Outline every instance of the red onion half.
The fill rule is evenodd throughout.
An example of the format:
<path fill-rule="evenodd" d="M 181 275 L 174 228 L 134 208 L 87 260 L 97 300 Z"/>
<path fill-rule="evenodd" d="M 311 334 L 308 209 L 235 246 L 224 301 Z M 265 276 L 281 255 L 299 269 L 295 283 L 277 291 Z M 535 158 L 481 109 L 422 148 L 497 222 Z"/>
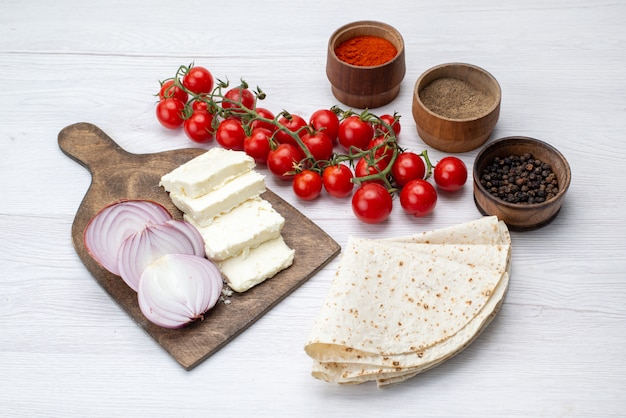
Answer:
<path fill-rule="evenodd" d="M 148 225 L 160 224 L 172 219 L 170 213 L 162 206 L 154 202 L 142 200 L 132 200 L 119 202 L 108 206 L 101 210 L 87 225 L 84 234 L 84 242 L 87 250 L 94 259 L 107 270 L 116 275 L 120 275 L 118 264 L 118 251 L 124 241 L 130 236 L 143 229 Z"/>
<path fill-rule="evenodd" d="M 175 329 L 183 327 L 195 321 L 204 319 L 204 314 L 216 304 L 222 291 L 223 284 L 221 274 L 215 265 L 204 257 L 185 254 L 166 254 L 151 262 L 144 270 L 139 281 L 138 296 L 139 307 L 146 318 L 153 323 L 162 327 Z"/>
<path fill-rule="evenodd" d="M 204 242 L 198 230 L 192 225 L 184 221 L 170 220 L 163 223 L 153 225 L 149 225 L 130 236 L 122 243 L 118 255 L 118 264 L 119 274 L 122 278 L 133 290 L 137 291 L 142 273 L 149 265 L 162 256 L 168 254 L 189 254 L 201 257 L 205 256 Z"/>

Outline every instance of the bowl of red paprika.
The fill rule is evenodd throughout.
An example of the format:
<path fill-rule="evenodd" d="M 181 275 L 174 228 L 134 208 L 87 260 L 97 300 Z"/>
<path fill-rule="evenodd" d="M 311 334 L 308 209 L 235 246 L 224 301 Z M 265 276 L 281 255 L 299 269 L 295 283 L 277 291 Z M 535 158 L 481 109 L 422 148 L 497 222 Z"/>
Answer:
<path fill-rule="evenodd" d="M 501 99 L 501 90 L 498 82 L 489 72 L 475 65 L 464 63 L 446 63 L 428 69 L 419 77 L 415 85 L 413 96 L 412 112 L 419 135 L 425 143 L 434 148 L 446 152 L 467 152 L 482 146 L 489 138 L 499 118 Z"/>
<path fill-rule="evenodd" d="M 333 95 L 343 104 L 354 108 L 369 109 L 380 107 L 390 103 L 398 94 L 406 71 L 404 41 L 400 33 L 393 27 L 385 23 L 374 21 L 357 21 L 345 25 L 336 30 L 331 36 L 328 44 L 326 72 L 332 88 Z"/>

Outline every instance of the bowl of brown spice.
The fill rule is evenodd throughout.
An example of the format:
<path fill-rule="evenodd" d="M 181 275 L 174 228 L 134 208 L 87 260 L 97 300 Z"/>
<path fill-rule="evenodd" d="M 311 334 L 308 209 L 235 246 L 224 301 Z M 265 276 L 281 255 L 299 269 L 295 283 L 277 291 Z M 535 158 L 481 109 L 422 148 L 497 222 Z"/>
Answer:
<path fill-rule="evenodd" d="M 510 230 L 530 230 L 544 226 L 554 219 L 558 214 L 571 181 L 571 169 L 565 157 L 555 148 L 547 143 L 537 139 L 521 136 L 511 136 L 494 141 L 479 152 L 473 165 L 474 200 L 479 211 L 484 215 L 496 215 L 507 224 Z"/>
<path fill-rule="evenodd" d="M 373 21 L 358 21 L 343 26 L 336 30 L 331 36 L 328 43 L 326 72 L 331 85 L 333 95 L 342 103 L 351 107 L 363 109 L 367 108 L 372 109 L 388 104 L 397 96 L 406 71 L 404 45 L 404 41 L 400 33 L 393 27 L 385 23 Z"/>
<path fill-rule="evenodd" d="M 501 98 L 501 89 L 496 79 L 484 69 L 470 64 L 460 63 L 449 63 L 436 66 L 426 71 L 420 76 L 415 85 L 413 98 L 412 111 L 419 135 L 426 144 L 445 152 L 466 152 L 477 148 L 484 144 L 490 136 L 499 118 Z"/>

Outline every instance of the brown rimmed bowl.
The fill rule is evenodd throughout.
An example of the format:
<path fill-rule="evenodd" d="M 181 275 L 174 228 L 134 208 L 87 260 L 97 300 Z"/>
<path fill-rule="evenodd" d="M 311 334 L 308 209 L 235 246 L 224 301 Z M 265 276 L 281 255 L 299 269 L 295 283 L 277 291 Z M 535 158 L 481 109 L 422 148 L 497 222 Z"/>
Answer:
<path fill-rule="evenodd" d="M 463 63 L 448 63 L 433 67 L 423 73 L 418 79 L 414 88 L 412 107 L 412 112 L 417 128 L 417 132 L 424 142 L 432 147 L 441 151 L 454 153 L 471 151 L 483 145 L 489 138 L 499 118 L 501 99 L 501 91 L 499 83 L 490 73 L 483 69 L 474 65 Z M 456 119 L 436 113 L 425 105 L 420 97 L 420 92 L 437 79 L 451 78 L 463 81 L 490 97 L 493 101 L 490 107 L 482 112 L 467 117 Z"/>
<path fill-rule="evenodd" d="M 537 229 L 551 222 L 559 213 L 571 181 L 571 169 L 565 157 L 555 148 L 549 144 L 537 139 L 521 136 L 514 136 L 495 140 L 479 152 L 474 162 L 473 171 L 474 200 L 479 211 L 484 215 L 495 215 L 506 223 L 509 229 L 519 231 Z M 481 184 L 480 179 L 485 168 L 494 161 L 497 156 L 503 158 L 513 155 L 522 155 L 527 153 L 531 154 L 533 158 L 549 163 L 557 178 L 558 186 L 558 193 L 551 199 L 540 203 L 530 204 L 511 203 L 494 196 Z"/>
<path fill-rule="evenodd" d="M 400 33 L 393 27 L 385 23 L 374 21 L 357 21 L 343 26 L 336 30 L 331 36 L 328 43 L 326 72 L 331 85 L 333 95 L 343 104 L 354 108 L 369 109 L 380 107 L 390 103 L 399 93 L 402 81 L 406 71 L 404 41 Z M 374 66 L 359 66 L 350 64 L 339 59 L 335 52 L 336 47 L 348 40 L 358 36 L 375 36 L 388 40 L 396 47 L 397 53 L 394 58 L 380 65 Z"/>

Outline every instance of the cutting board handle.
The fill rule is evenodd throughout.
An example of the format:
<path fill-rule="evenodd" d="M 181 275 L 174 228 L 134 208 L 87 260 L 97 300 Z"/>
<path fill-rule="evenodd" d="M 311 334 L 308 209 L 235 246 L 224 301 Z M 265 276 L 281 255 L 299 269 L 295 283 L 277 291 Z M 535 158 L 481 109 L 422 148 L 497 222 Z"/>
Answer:
<path fill-rule="evenodd" d="M 99 165 L 103 165 L 110 161 L 115 161 L 130 154 L 123 149 L 111 138 L 98 127 L 89 123 L 82 122 L 68 126 L 59 132 L 58 139 L 59 147 L 68 156 L 87 168 L 93 173 Z"/>

